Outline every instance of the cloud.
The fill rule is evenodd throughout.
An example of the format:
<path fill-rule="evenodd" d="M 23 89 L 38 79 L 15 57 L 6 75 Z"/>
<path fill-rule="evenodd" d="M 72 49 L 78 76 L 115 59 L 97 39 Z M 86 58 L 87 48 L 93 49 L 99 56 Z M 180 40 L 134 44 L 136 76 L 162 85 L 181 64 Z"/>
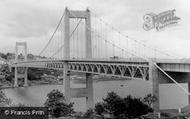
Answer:
<path fill-rule="evenodd" d="M 7 46 L 9 50 L 14 45 L 16 41 L 27 41 L 32 52 L 38 53 L 47 42 L 55 28 L 66 6 L 74 10 L 90 8 L 92 12 L 92 16 L 94 13 L 99 18 L 101 18 L 122 32 L 141 41 L 146 41 L 150 46 L 157 47 L 162 50 L 168 50 L 172 53 L 176 52 L 174 48 L 177 45 L 181 45 L 177 47 L 179 53 L 189 50 L 188 47 L 184 47 L 182 46 L 189 43 L 190 36 L 187 34 L 190 32 L 189 28 L 190 26 L 189 21 L 190 17 L 189 12 L 190 11 L 189 6 L 190 2 L 183 0 L 119 0 L 121 1 L 115 0 L 56 0 L 13 0 L 1 0 L 0 3 L 0 50 L 4 51 Z M 142 17 L 147 13 L 153 12 L 157 14 L 164 11 L 176 8 L 176 15 L 182 18 L 178 26 L 169 28 L 161 32 L 149 31 L 144 31 L 142 27 L 143 21 Z M 170 44 L 170 46 L 167 45 Z"/>
<path fill-rule="evenodd" d="M 11 4 L 7 6 L 7 9 L 10 10 L 9 14 L 5 14 L 8 18 L 7 17 L 3 24 L 4 25 L 8 28 L 5 30 L 3 29 L 5 33 L 4 35 L 7 36 L 24 38 L 25 37 L 39 37 L 43 35 L 47 35 L 48 31 L 54 29 L 59 18 L 58 14 L 54 14 L 55 11 L 51 11 L 42 7 L 41 8 L 37 6 L 24 3 L 23 4 L 19 3 L 21 4 L 16 3 L 18 4 Z"/>

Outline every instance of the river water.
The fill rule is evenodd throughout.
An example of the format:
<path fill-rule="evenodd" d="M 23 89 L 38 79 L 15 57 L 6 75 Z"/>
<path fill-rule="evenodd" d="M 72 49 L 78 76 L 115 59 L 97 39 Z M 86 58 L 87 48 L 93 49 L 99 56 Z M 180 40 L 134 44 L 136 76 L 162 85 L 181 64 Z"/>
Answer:
<path fill-rule="evenodd" d="M 150 81 L 136 80 L 122 80 L 117 81 L 105 81 L 95 82 L 93 83 L 94 91 L 94 97 L 95 103 L 102 101 L 102 98 L 106 96 L 108 92 L 114 91 L 115 92 L 121 96 L 124 97 L 128 95 L 131 95 L 137 97 L 143 97 L 147 94 L 152 92 L 152 84 Z M 54 89 L 57 89 L 63 92 L 65 90 L 64 89 L 63 85 L 35 85 L 37 86 L 23 87 L 17 88 L 3 89 L 7 97 L 11 98 L 13 103 L 16 104 L 20 103 L 25 104 L 36 106 L 43 106 L 44 103 L 47 98 L 47 93 Z M 160 107 L 163 109 L 177 108 L 185 106 L 188 104 L 188 100 L 187 102 L 188 97 L 186 94 L 173 84 L 164 85 L 160 85 Z M 74 107 L 76 111 L 85 111 L 86 109 L 86 105 L 85 98 L 74 98 L 70 101 L 74 102 Z M 79 87 L 83 87 L 86 85 L 79 83 L 75 83 L 71 82 L 71 86 L 76 88 Z M 187 90 L 187 84 L 182 84 Z"/>
<path fill-rule="evenodd" d="M 151 93 L 151 82 L 147 81 L 139 80 L 126 80 L 120 81 L 122 80 L 118 81 L 105 81 L 95 82 L 93 83 L 94 91 L 94 97 L 95 103 L 101 101 L 103 97 L 104 97 L 108 94 L 106 93 L 113 91 L 117 93 L 121 96 L 123 97 L 128 95 L 130 94 L 136 97 L 144 97 L 146 94 Z M 6 92 L 7 97 L 11 98 L 13 103 L 15 104 L 19 103 L 32 105 L 37 106 L 42 106 L 47 98 L 47 93 L 54 89 L 57 89 L 63 92 L 65 90 L 64 89 L 63 85 L 35 85 L 37 86 L 24 87 L 9 89 L 4 89 L 5 94 Z M 85 98 L 74 98 L 73 97 L 72 102 L 74 102 L 74 106 L 76 111 L 82 111 L 86 110 L 86 107 Z M 79 87 L 83 87 L 86 85 L 79 83 L 75 83 L 71 82 L 71 86 L 75 88 Z"/>

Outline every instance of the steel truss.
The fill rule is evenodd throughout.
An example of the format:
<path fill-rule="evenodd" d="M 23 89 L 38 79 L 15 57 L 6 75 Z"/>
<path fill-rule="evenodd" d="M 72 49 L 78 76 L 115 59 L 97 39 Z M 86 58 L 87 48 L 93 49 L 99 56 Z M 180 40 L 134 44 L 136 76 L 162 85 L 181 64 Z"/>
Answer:
<path fill-rule="evenodd" d="M 108 63 L 90 62 L 67 62 L 69 69 L 69 71 L 78 72 L 88 73 L 104 75 L 111 76 L 127 78 L 141 78 L 145 80 L 148 80 L 148 75 L 149 67 L 148 63 L 114 63 L 110 62 Z M 64 63 L 66 62 L 50 62 L 46 63 L 45 67 L 53 69 L 63 69 L 64 67 Z"/>

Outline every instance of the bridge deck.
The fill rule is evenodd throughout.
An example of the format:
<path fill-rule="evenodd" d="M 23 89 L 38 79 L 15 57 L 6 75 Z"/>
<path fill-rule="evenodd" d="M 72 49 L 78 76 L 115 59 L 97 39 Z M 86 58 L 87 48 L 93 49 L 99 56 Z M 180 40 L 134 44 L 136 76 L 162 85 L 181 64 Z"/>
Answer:
<path fill-rule="evenodd" d="M 64 69 L 64 64 L 68 65 L 70 71 L 77 72 L 89 73 L 105 75 L 121 77 L 130 78 L 142 78 L 145 80 L 149 79 L 148 78 L 149 64 L 149 62 L 141 59 L 55 59 L 45 59 L 41 60 L 37 60 L 19 61 L 12 64 L 12 67 L 27 67 L 44 68 L 62 70 Z M 171 60 L 159 59 L 160 60 L 156 60 L 156 62 L 164 71 L 177 72 L 190 72 L 190 61 L 188 60 L 174 60 L 176 59 Z"/>
<path fill-rule="evenodd" d="M 63 70 L 66 63 L 68 65 L 69 69 L 69 71 L 78 72 L 88 73 L 113 76 L 119 77 L 130 78 L 142 78 L 145 80 L 147 80 L 149 64 L 147 61 L 138 59 L 126 59 L 128 60 L 120 59 L 60 59 L 54 60 L 50 59 L 47 59 L 43 60 L 34 60 L 22 61 L 16 62 L 12 64 L 12 67 L 27 67 L 44 68 L 55 69 L 59 70 Z"/>
<path fill-rule="evenodd" d="M 157 63 L 164 71 L 175 72 L 190 72 L 190 60 L 188 59 L 171 59 L 169 60 L 164 59 L 157 61 Z"/>

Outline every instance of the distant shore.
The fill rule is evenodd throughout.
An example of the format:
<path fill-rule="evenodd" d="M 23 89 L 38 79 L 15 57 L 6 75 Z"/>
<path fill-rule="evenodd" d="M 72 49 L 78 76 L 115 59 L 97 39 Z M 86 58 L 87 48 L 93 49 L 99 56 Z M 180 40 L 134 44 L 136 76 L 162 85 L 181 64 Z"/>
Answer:
<path fill-rule="evenodd" d="M 36 80 L 30 81 L 29 79 L 28 84 L 28 86 L 33 86 L 48 85 L 63 85 L 63 80 L 56 80 L 54 79 L 50 80 L 46 80 L 42 79 L 44 80 Z M 124 78 L 110 77 L 112 76 L 108 77 L 95 75 L 91 78 L 93 78 L 93 82 L 97 83 L 96 82 L 112 81 L 120 81 L 131 80 L 129 79 Z M 86 82 L 85 76 L 84 75 L 80 76 L 82 75 L 75 75 L 71 76 L 71 81 L 76 84 L 85 84 Z M 4 89 L 15 88 L 17 88 L 12 85 L 14 84 L 8 83 L 10 84 L 6 83 L 2 84 L 4 83 L 2 83 L 0 87 L 0 89 Z M 19 87 L 24 87 L 23 85 L 23 81 L 20 85 L 19 83 Z"/>

